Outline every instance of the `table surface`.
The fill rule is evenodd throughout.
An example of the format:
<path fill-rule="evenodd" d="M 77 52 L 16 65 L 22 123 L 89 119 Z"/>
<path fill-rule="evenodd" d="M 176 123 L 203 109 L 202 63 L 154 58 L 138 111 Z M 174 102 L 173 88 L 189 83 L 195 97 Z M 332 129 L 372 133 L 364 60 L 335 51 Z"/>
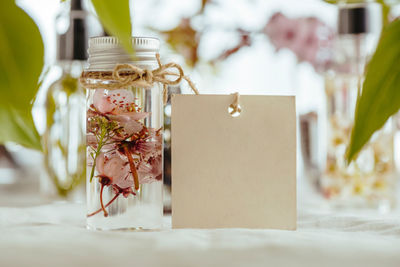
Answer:
<path fill-rule="evenodd" d="M 400 266 L 400 212 L 396 211 L 383 215 L 373 212 L 339 212 L 322 209 L 313 202 L 300 200 L 298 206 L 298 229 L 294 231 L 238 229 L 219 229 L 207 230 L 189 229 L 171 230 L 170 225 L 170 217 L 165 217 L 165 225 L 162 230 L 146 232 L 90 231 L 85 228 L 85 205 L 62 202 L 47 204 L 43 204 L 35 194 L 11 188 L 0 191 L 0 266 L 162 266 L 342 266 Z"/>

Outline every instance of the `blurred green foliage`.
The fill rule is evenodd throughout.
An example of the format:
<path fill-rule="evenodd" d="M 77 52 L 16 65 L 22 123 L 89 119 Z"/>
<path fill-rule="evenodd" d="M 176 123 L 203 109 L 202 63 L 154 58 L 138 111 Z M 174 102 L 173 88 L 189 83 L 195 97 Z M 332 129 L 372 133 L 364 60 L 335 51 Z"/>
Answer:
<path fill-rule="evenodd" d="M 100 20 L 102 24 L 105 28 L 108 33 L 114 36 L 117 36 L 125 49 L 129 54 L 133 54 L 133 48 L 131 44 L 132 28 L 130 15 L 129 0 L 91 0 L 93 5 Z"/>
<path fill-rule="evenodd" d="M 368 65 L 366 70 L 366 74 L 361 94 L 356 105 L 354 126 L 352 130 L 351 139 L 347 153 L 347 159 L 349 162 L 354 159 L 363 146 L 367 143 L 375 131 L 379 130 L 385 123 L 389 117 L 397 113 L 400 108 L 400 20 L 395 20 L 386 27 L 383 32 L 376 51 Z"/>
<path fill-rule="evenodd" d="M 381 128 L 391 116 L 398 112 L 400 106 L 400 20 L 391 21 L 390 12 L 393 5 L 400 4 L 400 0 L 323 0 L 326 2 L 334 4 L 351 4 L 371 2 L 375 2 L 380 3 L 382 7 L 383 31 L 375 53 L 367 66 L 360 97 L 358 98 L 356 106 L 354 124 L 351 135 L 351 140 L 347 150 L 346 158 L 348 162 L 354 160 L 359 152 L 377 130 Z"/>
<path fill-rule="evenodd" d="M 0 144 L 9 141 L 13 141 L 30 148 L 39 149 L 41 148 L 39 135 L 36 130 L 31 113 L 32 103 L 34 97 L 37 91 L 39 78 L 43 65 L 44 48 L 40 33 L 36 25 L 30 17 L 16 5 L 14 1 L 10 0 L 4 0 L 0 2 L 0 88 L 1 92 L 0 101 Z"/>
<path fill-rule="evenodd" d="M 11 141 L 17 143 L 29 148 L 37 149 L 41 149 L 40 137 L 34 125 L 31 111 L 33 102 L 39 86 L 39 78 L 43 68 L 44 60 L 44 49 L 43 42 L 38 27 L 30 17 L 21 9 L 16 5 L 14 0 L 0 0 L 0 88 L 1 92 L 0 101 L 0 144 Z M 98 15 L 100 20 L 108 32 L 120 39 L 124 47 L 129 53 L 133 53 L 133 49 L 131 45 L 131 22 L 129 10 L 129 0 L 92 0 L 93 5 Z"/>
<path fill-rule="evenodd" d="M 0 5 L 0 88 L 1 92 L 0 103 L 0 143 L 12 141 L 30 148 L 41 149 L 39 136 L 35 128 L 31 114 L 32 102 L 39 86 L 39 77 L 43 67 L 44 48 L 39 30 L 31 18 L 15 4 L 15 0 L 1 0 Z M 375 53 L 368 66 L 362 92 L 357 104 L 355 116 L 355 122 L 347 155 L 348 160 L 352 160 L 369 139 L 375 131 L 382 127 L 389 117 L 397 112 L 400 107 L 400 46 L 400 21 L 398 20 L 389 24 L 384 31 Z M 129 53 L 134 53 L 131 44 L 131 22 L 129 10 L 129 0 L 92 0 L 93 5 L 102 23 L 108 32 L 120 39 L 124 47 Z M 390 5 L 400 2 L 396 0 L 388 1 L 378 0 L 383 6 L 384 23 L 389 22 Z M 361 0 L 324 0 L 329 3 L 355 3 L 366 2 Z"/>

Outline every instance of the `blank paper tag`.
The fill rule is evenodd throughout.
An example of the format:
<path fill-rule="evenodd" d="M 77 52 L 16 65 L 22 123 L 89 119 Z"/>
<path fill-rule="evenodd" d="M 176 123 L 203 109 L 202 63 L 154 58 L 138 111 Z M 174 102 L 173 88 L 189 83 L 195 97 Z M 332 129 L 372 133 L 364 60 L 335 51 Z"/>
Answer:
<path fill-rule="evenodd" d="M 173 95 L 172 103 L 172 228 L 253 228 L 296 229 L 296 120 L 294 96 L 240 96 L 240 104 L 242 111 L 238 117 L 232 117 L 227 110 L 234 99 L 234 95 Z"/>

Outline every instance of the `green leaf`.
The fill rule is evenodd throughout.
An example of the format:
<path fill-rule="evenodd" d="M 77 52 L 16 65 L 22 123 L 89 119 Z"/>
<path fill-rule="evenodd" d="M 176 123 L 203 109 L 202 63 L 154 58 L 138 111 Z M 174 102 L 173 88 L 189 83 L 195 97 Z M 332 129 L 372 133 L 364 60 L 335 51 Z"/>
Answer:
<path fill-rule="evenodd" d="M 326 2 L 330 4 L 349 4 L 362 3 L 371 2 L 367 0 L 324 0 L 324 2 Z"/>
<path fill-rule="evenodd" d="M 126 51 L 130 54 L 133 54 L 133 48 L 131 44 L 131 38 L 132 30 L 129 5 L 129 0 L 92 0 L 92 3 L 101 22 L 105 28 L 107 32 L 114 36 L 116 36 L 121 42 Z"/>
<path fill-rule="evenodd" d="M 381 4 L 382 12 L 382 22 L 383 26 L 386 26 L 389 22 L 389 16 L 391 7 L 390 6 L 387 2 L 388 1 L 382 0 L 376 0 L 377 3 Z"/>
<path fill-rule="evenodd" d="M 400 20 L 396 20 L 388 25 L 383 32 L 376 51 L 368 65 L 361 95 L 357 102 L 355 113 L 355 120 L 347 153 L 347 158 L 348 162 L 354 159 L 357 154 L 369 140 L 374 132 L 383 126 L 390 116 L 394 115 L 400 109 Z"/>
<path fill-rule="evenodd" d="M 322 0 L 330 4 L 352 4 L 367 3 L 376 2 L 387 5 L 394 5 L 399 3 L 400 1 L 398 0 Z"/>
<path fill-rule="evenodd" d="M 0 143 L 11 141 L 18 143 L 31 148 L 39 149 L 41 148 L 39 136 L 34 125 L 31 113 L 32 103 L 38 88 L 38 81 L 43 66 L 44 48 L 40 33 L 36 25 L 30 17 L 23 11 L 11 0 L 0 1 L 0 88 L 1 92 L 0 103 Z"/>
<path fill-rule="evenodd" d="M 7 106 L 2 104 L 0 107 L 0 117 L 1 127 L 0 134 L 1 142 L 9 141 L 10 142 L 14 142 L 26 147 L 35 149 L 40 150 L 41 148 L 40 138 L 37 132 L 36 132 L 32 117 L 29 111 L 27 112 L 21 112 L 16 109 L 11 105 Z"/>

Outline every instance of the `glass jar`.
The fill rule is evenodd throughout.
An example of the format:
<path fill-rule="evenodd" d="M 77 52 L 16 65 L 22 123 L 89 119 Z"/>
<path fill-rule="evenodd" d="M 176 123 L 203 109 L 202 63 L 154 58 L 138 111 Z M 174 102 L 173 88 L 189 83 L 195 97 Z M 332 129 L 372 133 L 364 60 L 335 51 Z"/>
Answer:
<path fill-rule="evenodd" d="M 161 227 L 163 211 L 163 111 L 162 86 L 156 82 L 151 88 L 143 88 L 129 85 L 116 88 L 109 86 L 117 82 L 112 74 L 116 64 L 130 64 L 143 69 L 151 70 L 157 68 L 156 54 L 159 49 L 159 39 L 135 37 L 131 39 L 135 50 L 134 59 L 125 53 L 115 37 L 96 37 L 89 40 L 89 66 L 82 75 L 91 86 L 86 95 L 86 109 L 87 123 L 86 127 L 87 153 L 87 228 L 92 229 L 108 230 L 113 229 L 156 229 Z M 118 73 L 124 77 L 133 74 L 127 70 Z"/>
<path fill-rule="evenodd" d="M 40 186 L 42 196 L 46 198 L 69 200 L 83 202 L 85 198 L 85 176 L 86 168 L 81 164 L 86 157 L 85 136 L 85 118 L 84 113 L 85 93 L 78 80 L 84 68 L 87 58 L 87 52 L 88 36 L 92 34 L 99 34 L 100 30 L 96 30 L 96 23 L 85 7 L 82 0 L 72 0 L 63 2 L 55 21 L 57 36 L 56 62 L 52 64 L 43 81 L 41 90 L 46 92 L 45 106 L 46 122 L 43 138 L 44 166 L 46 171 L 41 175 Z M 39 93 L 37 98 L 41 98 Z"/>
<path fill-rule="evenodd" d="M 353 162 L 347 165 L 345 161 L 346 150 L 350 140 L 350 136 L 353 125 L 355 105 L 357 100 L 357 87 L 358 79 L 350 75 L 343 74 L 341 75 L 327 75 L 325 80 L 327 107 L 327 124 L 326 165 L 319 181 L 319 185 L 325 198 L 331 200 L 334 206 L 342 208 L 372 208 L 384 211 L 391 209 L 395 203 L 396 175 L 395 170 L 393 144 L 394 138 L 394 128 L 390 119 L 382 129 L 374 134 L 370 141 L 361 151 Z"/>
<path fill-rule="evenodd" d="M 393 144 L 394 136 L 394 129 L 390 120 L 382 129 L 373 135 L 369 143 L 363 148 L 354 161 L 347 165 L 345 160 L 346 150 L 350 140 L 350 136 L 353 125 L 355 106 L 362 87 L 364 69 L 375 48 L 379 35 L 379 29 L 372 29 L 379 25 L 380 17 L 373 14 L 380 14 L 380 5 L 372 4 L 343 5 L 339 11 L 339 32 L 335 42 L 335 49 L 334 68 L 325 75 L 326 111 L 326 159 L 322 174 L 319 180 L 319 186 L 323 194 L 335 207 L 348 208 L 371 208 L 386 211 L 393 207 L 395 200 L 395 189 L 396 183 Z"/>
<path fill-rule="evenodd" d="M 83 201 L 84 195 L 85 167 L 81 164 L 85 159 L 85 135 L 84 131 L 85 127 L 84 110 L 85 96 L 83 88 L 80 85 L 78 79 L 84 67 L 84 61 L 76 60 L 65 60 L 59 62 L 54 66 L 52 72 L 57 77 L 56 81 L 51 84 L 47 92 L 45 105 L 46 109 L 46 128 L 43 138 L 43 146 L 44 164 L 46 171 L 46 175 L 51 179 L 41 179 L 42 192 L 48 197 L 54 197 L 55 195 L 72 200 Z"/>

